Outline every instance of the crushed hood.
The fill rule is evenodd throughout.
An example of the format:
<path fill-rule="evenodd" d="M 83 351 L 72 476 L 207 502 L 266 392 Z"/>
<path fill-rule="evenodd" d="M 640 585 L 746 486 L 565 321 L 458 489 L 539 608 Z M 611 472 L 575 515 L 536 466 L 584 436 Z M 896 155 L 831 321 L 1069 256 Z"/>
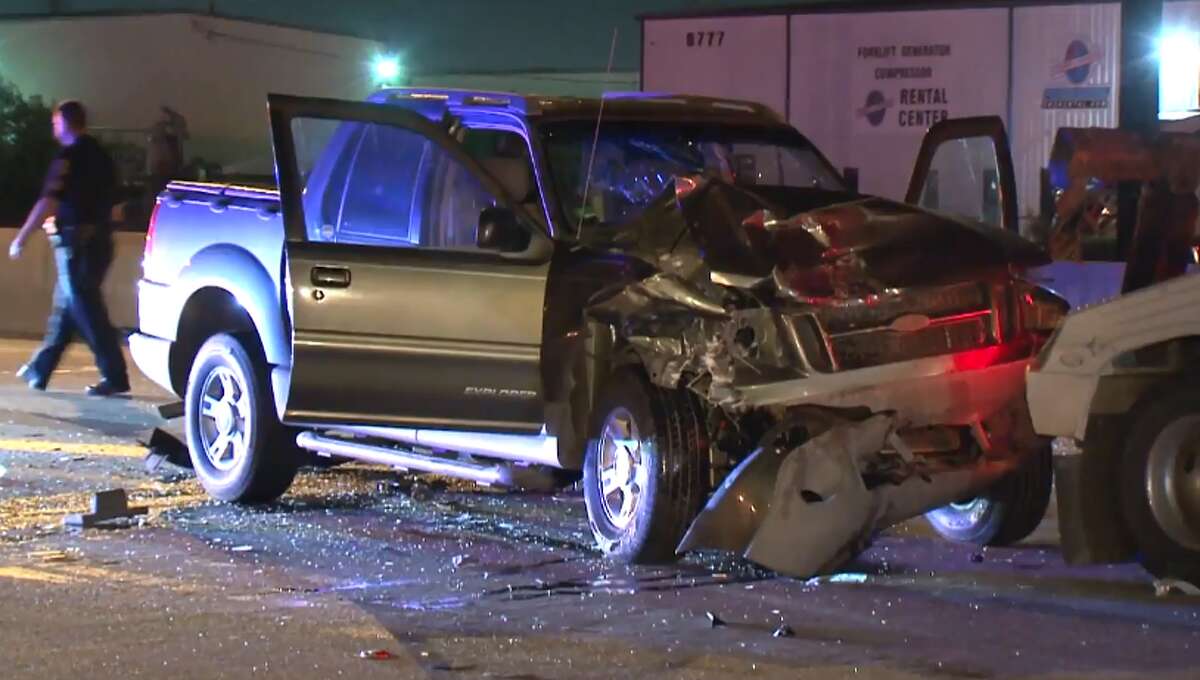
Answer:
<path fill-rule="evenodd" d="M 1049 261 L 1042 249 L 1011 232 L 886 199 L 819 190 L 770 187 L 743 188 L 717 180 L 678 179 L 675 196 L 666 196 L 631 227 L 651 237 L 639 237 L 639 245 L 660 254 L 690 241 L 710 271 L 752 281 L 773 277 L 779 286 L 803 297 L 852 296 L 893 288 L 942 284 L 982 278 L 992 271 L 1039 266 Z M 663 218 L 680 225 L 684 231 L 671 242 L 664 241 Z"/>

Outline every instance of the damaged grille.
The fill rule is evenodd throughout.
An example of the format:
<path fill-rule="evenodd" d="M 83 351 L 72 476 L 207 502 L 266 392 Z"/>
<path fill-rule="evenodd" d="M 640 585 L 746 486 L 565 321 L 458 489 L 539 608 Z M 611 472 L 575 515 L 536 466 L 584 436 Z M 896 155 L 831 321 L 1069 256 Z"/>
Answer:
<path fill-rule="evenodd" d="M 830 345 L 840 369 L 851 369 L 962 352 L 995 344 L 986 322 L 990 321 L 990 314 L 986 315 L 934 324 L 924 329 L 907 332 L 901 332 L 885 329 L 855 333 L 831 338 Z"/>
<path fill-rule="evenodd" d="M 988 286 L 983 284 L 964 284 L 938 288 L 902 291 L 895 294 L 871 299 L 842 302 L 823 307 L 808 315 L 806 321 L 814 326 L 816 333 L 799 333 L 808 357 L 822 359 L 813 362 L 814 366 L 834 370 L 847 370 L 963 352 L 994 345 L 999 342 L 996 319 Z M 812 346 L 818 337 L 821 346 Z"/>

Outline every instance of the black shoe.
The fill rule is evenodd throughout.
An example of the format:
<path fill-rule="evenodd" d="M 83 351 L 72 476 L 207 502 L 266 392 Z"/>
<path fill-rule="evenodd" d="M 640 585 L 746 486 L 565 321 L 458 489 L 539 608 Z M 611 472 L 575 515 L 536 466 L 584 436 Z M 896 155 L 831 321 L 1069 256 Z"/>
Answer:
<path fill-rule="evenodd" d="M 45 391 L 47 387 L 47 379 L 36 372 L 28 363 L 19 368 L 15 376 L 26 382 L 29 388 L 38 391 Z"/>
<path fill-rule="evenodd" d="M 130 387 L 128 383 L 116 384 L 106 380 L 102 380 L 98 383 L 90 386 L 85 389 L 88 396 L 97 396 L 106 397 L 125 393 L 130 391 Z"/>

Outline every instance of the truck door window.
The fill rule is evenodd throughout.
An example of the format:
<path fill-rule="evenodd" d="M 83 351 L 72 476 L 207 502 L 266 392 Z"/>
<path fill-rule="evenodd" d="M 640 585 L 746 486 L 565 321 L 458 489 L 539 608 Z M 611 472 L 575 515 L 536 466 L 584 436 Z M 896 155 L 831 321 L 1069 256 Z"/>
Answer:
<path fill-rule="evenodd" d="M 999 179 L 999 164 L 993 139 L 987 137 L 971 137 L 946 141 L 937 147 L 920 194 L 919 205 L 928 209 L 972 219 L 999 228 L 1003 226 Z"/>
<path fill-rule="evenodd" d="M 467 128 L 462 141 L 465 150 L 496 180 L 512 200 L 525 206 L 529 213 L 539 217 L 544 215 L 528 145 L 522 136 L 509 130 L 482 128 Z"/>
<path fill-rule="evenodd" d="M 487 191 L 476 176 L 450 157 L 441 153 L 437 163 L 431 163 L 432 179 L 429 189 L 429 208 L 426 212 L 425 238 L 422 244 L 430 248 L 459 250 L 476 248 L 476 231 L 480 215 L 484 209 L 499 204 L 497 198 Z"/>
<path fill-rule="evenodd" d="M 331 157 L 327 162 L 331 163 L 327 180 L 324 184 L 324 189 L 310 193 L 306 191 L 306 214 L 314 209 L 318 210 L 321 217 L 321 223 L 327 225 L 335 225 L 339 222 L 344 200 L 346 185 L 352 162 L 357 154 L 362 141 L 363 125 L 355 123 L 345 123 L 347 130 L 344 143 L 331 146 Z M 340 151 L 332 152 L 336 147 L 340 147 Z"/>
<path fill-rule="evenodd" d="M 431 142 L 416 133 L 383 125 L 371 124 L 366 126 L 348 178 L 337 230 L 337 242 L 374 245 L 413 246 L 420 244 L 420 202 L 414 200 L 418 193 L 417 185 L 421 167 L 431 152 Z"/>
<path fill-rule="evenodd" d="M 298 165 L 304 184 L 303 201 L 308 237 L 313 240 L 329 241 L 334 239 L 343 201 L 345 186 L 351 163 L 361 142 L 363 128 L 361 124 L 325 119 L 298 118 L 292 121 L 292 126 Z"/>

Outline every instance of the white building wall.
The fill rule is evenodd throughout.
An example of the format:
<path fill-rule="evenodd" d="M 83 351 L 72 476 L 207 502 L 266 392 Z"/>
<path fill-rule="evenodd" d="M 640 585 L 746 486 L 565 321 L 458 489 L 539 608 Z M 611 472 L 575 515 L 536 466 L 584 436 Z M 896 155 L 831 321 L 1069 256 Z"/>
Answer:
<path fill-rule="evenodd" d="M 414 87 L 444 88 L 509 92 L 534 95 L 596 97 L 606 92 L 622 91 L 631 92 L 639 90 L 639 72 L 617 71 L 612 73 L 600 72 L 557 72 L 454 74 L 414 74 L 409 84 Z"/>
<path fill-rule="evenodd" d="M 41 95 L 49 101 L 72 97 L 83 101 L 90 111 L 94 126 L 130 130 L 145 129 L 158 118 L 160 105 L 168 105 L 186 117 L 192 137 L 186 153 L 221 163 L 234 172 L 262 173 L 271 171 L 271 153 L 265 106 L 267 92 L 359 99 L 371 90 L 369 63 L 381 47 L 370 41 L 240 21 L 185 14 L 154 15 L 0 21 L 0 76 L 15 83 L 26 95 Z"/>
<path fill-rule="evenodd" d="M 644 27 L 643 90 L 733 98 L 761 102 L 783 115 L 787 106 L 787 18 L 783 15 L 758 17 L 648 20 Z"/>

